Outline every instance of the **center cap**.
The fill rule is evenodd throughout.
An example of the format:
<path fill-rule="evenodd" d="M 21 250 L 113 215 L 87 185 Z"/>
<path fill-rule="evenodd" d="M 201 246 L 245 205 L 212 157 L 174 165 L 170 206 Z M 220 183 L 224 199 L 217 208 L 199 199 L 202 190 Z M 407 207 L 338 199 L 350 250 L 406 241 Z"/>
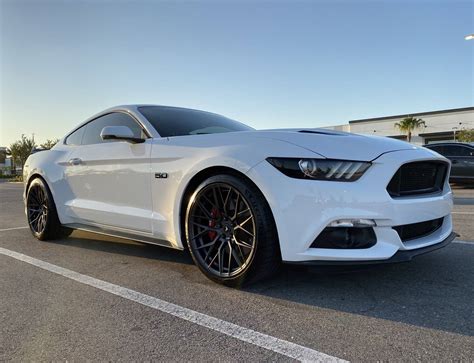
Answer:
<path fill-rule="evenodd" d="M 233 228 L 231 222 L 225 222 L 223 225 L 223 232 L 228 235 L 231 235 L 233 230 Z"/>

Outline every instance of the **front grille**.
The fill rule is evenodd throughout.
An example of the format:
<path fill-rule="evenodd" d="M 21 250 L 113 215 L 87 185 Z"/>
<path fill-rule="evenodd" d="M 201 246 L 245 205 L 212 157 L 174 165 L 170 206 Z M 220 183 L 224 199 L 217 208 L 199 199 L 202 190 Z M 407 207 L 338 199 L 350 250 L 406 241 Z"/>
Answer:
<path fill-rule="evenodd" d="M 442 226 L 443 220 L 445 218 L 438 218 L 440 219 L 435 219 L 423 222 L 411 224 L 401 225 L 392 227 L 398 234 L 402 242 L 426 236 L 434 232 Z"/>
<path fill-rule="evenodd" d="M 387 187 L 388 193 L 394 198 L 412 195 L 417 195 L 433 193 L 442 191 L 448 168 L 446 162 L 432 161 L 424 161 L 422 162 L 414 162 L 405 164 L 401 166 L 391 180 Z"/>

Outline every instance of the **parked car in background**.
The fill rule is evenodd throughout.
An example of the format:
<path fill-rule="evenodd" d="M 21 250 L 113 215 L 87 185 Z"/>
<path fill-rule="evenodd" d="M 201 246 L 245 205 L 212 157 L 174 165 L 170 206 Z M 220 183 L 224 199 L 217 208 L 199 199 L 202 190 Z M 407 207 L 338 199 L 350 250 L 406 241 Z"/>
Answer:
<path fill-rule="evenodd" d="M 450 160 L 452 165 L 450 176 L 450 182 L 461 183 L 474 183 L 474 143 L 463 143 L 454 142 L 450 143 L 441 143 L 425 145 L 425 147 L 430 149 L 444 156 Z"/>

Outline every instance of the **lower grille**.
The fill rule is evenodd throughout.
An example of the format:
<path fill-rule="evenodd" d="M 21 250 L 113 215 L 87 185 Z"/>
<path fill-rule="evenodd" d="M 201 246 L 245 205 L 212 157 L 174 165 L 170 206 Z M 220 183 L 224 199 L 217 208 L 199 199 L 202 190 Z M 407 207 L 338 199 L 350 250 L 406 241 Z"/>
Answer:
<path fill-rule="evenodd" d="M 424 161 L 420 162 L 414 162 L 405 164 L 401 166 L 391 180 L 386 189 L 393 198 L 401 197 L 411 195 L 417 195 L 433 193 L 442 191 L 448 168 L 447 163 L 440 161 Z"/>
<path fill-rule="evenodd" d="M 401 225 L 392 227 L 398 234 L 400 238 L 403 242 L 414 239 L 429 235 L 437 230 L 442 226 L 444 218 L 438 218 L 440 219 L 435 219 L 423 222 L 411 224 Z"/>

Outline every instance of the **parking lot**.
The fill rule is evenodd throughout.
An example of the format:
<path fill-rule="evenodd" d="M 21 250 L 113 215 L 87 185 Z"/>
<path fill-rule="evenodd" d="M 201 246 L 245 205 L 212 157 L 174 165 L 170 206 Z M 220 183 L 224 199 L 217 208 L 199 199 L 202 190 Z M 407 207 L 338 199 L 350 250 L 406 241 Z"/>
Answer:
<path fill-rule="evenodd" d="M 68 239 L 52 242 L 41 242 L 34 239 L 27 228 L 22 203 L 22 185 L 2 182 L 0 188 L 0 361 L 116 360 L 131 361 L 153 360 L 240 361 L 334 360 L 338 359 L 351 361 L 410 360 L 437 361 L 456 360 L 473 361 L 474 354 L 474 188 L 455 187 L 454 226 L 460 237 L 446 248 L 418 257 L 410 263 L 356 267 L 305 267 L 285 266 L 275 278 L 238 291 L 213 284 L 203 276 L 186 253 L 83 232 L 74 232 Z"/>

